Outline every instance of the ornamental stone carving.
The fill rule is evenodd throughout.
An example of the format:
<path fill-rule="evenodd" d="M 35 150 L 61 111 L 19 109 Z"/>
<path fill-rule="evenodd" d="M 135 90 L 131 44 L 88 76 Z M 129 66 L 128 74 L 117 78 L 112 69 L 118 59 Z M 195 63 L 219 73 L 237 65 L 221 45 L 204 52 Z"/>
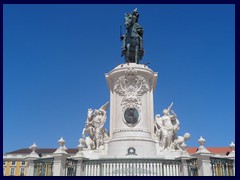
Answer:
<path fill-rule="evenodd" d="M 232 141 L 231 144 L 228 146 L 231 148 L 231 152 L 235 152 L 235 145 Z"/>
<path fill-rule="evenodd" d="M 122 96 L 122 100 L 121 105 L 123 110 L 127 108 L 137 108 L 139 109 L 141 105 L 141 97 L 146 93 L 149 91 L 149 85 L 145 79 L 145 78 L 139 75 L 137 75 L 137 71 L 133 68 L 131 67 L 126 70 L 124 75 L 119 77 L 114 86 L 114 90 L 118 95 Z"/>
<path fill-rule="evenodd" d="M 68 154 L 66 151 L 67 149 L 65 145 L 65 141 L 62 136 L 58 141 L 59 147 L 54 153 L 55 154 L 59 154 L 57 153 L 62 154 Z"/>
<path fill-rule="evenodd" d="M 35 144 L 35 142 L 29 147 L 29 149 L 33 150 L 31 151 L 35 153 L 38 146 Z"/>
<path fill-rule="evenodd" d="M 37 157 L 38 159 L 39 156 L 36 152 L 37 147 L 38 147 L 35 143 L 35 142 L 28 148 L 32 150 L 32 152 L 27 156 L 30 157 Z"/>

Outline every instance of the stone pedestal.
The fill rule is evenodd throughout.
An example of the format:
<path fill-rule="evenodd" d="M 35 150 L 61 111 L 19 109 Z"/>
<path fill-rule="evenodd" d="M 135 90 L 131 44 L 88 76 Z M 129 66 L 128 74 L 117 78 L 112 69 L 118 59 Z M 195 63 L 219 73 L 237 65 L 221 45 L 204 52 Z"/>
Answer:
<path fill-rule="evenodd" d="M 131 63 L 126 63 L 128 64 L 123 64 L 116 67 L 112 71 L 105 75 L 110 92 L 110 135 L 108 147 L 108 155 L 116 157 L 126 157 L 134 154 L 134 157 L 150 157 L 156 155 L 156 144 L 154 138 L 154 134 L 153 130 L 154 124 L 153 99 L 153 92 L 156 86 L 157 74 L 145 65 L 141 64 Z"/>
<path fill-rule="evenodd" d="M 76 172 L 76 176 L 84 176 L 84 173 L 82 165 L 83 167 L 83 159 L 84 159 L 81 154 L 81 156 L 80 156 L 77 156 L 73 157 L 73 159 L 79 161 L 77 163 Z"/>
<path fill-rule="evenodd" d="M 234 152 L 234 156 L 229 157 L 229 159 L 233 160 L 233 176 L 235 176 L 235 154 Z"/>
<path fill-rule="evenodd" d="M 34 176 L 34 160 L 38 159 L 39 157 L 39 156 L 35 151 L 37 147 L 37 146 L 35 143 L 28 148 L 32 149 L 32 152 L 25 158 L 25 162 L 26 161 L 28 166 L 26 175 L 29 176 Z"/>
<path fill-rule="evenodd" d="M 26 158 L 25 159 L 26 163 L 27 161 L 27 171 L 26 176 L 34 176 L 34 160 L 35 160 L 39 157 L 28 157 Z"/>
<path fill-rule="evenodd" d="M 177 159 L 181 160 L 181 169 L 180 167 L 181 171 L 181 174 L 179 175 L 184 176 L 188 176 L 188 169 L 187 160 L 191 158 L 190 157 L 189 155 L 182 155 L 181 157 L 177 158 Z"/>
<path fill-rule="evenodd" d="M 55 153 L 52 155 L 54 158 L 53 172 L 53 176 L 64 176 L 66 175 L 65 172 L 66 161 L 67 157 L 71 156 L 69 154 L 61 153 Z"/>
<path fill-rule="evenodd" d="M 205 151 L 200 151 L 192 155 L 193 156 L 197 158 L 198 164 L 198 175 L 201 176 L 212 176 L 212 172 L 211 168 L 210 157 L 214 156 L 213 155 L 212 153 Z"/>

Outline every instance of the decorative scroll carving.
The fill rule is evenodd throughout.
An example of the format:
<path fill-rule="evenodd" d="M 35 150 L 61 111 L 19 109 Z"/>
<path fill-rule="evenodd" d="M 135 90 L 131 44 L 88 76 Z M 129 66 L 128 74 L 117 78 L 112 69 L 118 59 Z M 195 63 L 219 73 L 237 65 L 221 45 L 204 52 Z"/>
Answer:
<path fill-rule="evenodd" d="M 134 107 L 139 109 L 141 105 L 141 99 L 142 95 L 143 95 L 149 91 L 149 86 L 147 82 L 143 76 L 137 75 L 137 71 L 134 68 L 130 67 L 125 71 L 125 75 L 121 76 L 117 81 L 114 87 L 114 90 L 118 95 L 122 96 L 122 101 L 121 103 L 122 109 L 130 108 L 134 108 Z"/>

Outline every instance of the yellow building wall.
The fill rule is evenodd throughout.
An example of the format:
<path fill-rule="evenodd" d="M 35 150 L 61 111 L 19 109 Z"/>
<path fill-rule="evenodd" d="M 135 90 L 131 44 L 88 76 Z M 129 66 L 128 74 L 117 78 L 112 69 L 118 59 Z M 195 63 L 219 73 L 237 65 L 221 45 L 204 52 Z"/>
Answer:
<path fill-rule="evenodd" d="M 10 176 L 11 171 L 10 173 L 12 167 L 15 168 L 14 176 L 20 176 L 20 171 L 21 167 L 24 167 L 25 171 L 24 169 L 24 176 L 26 176 L 26 167 L 27 163 L 25 160 L 25 165 L 22 165 L 22 160 L 13 160 L 15 161 L 15 165 L 12 165 L 12 160 L 5 160 L 5 166 L 3 166 L 5 169 L 5 176 Z"/>

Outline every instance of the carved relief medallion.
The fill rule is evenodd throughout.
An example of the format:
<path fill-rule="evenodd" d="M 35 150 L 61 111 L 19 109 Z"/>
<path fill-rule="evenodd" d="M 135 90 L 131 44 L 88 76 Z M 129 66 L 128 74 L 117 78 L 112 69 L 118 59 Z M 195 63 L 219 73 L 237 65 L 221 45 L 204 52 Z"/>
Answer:
<path fill-rule="evenodd" d="M 124 119 L 126 123 L 130 125 L 134 125 L 138 122 L 139 118 L 139 113 L 137 109 L 135 108 L 127 108 L 124 113 Z"/>

